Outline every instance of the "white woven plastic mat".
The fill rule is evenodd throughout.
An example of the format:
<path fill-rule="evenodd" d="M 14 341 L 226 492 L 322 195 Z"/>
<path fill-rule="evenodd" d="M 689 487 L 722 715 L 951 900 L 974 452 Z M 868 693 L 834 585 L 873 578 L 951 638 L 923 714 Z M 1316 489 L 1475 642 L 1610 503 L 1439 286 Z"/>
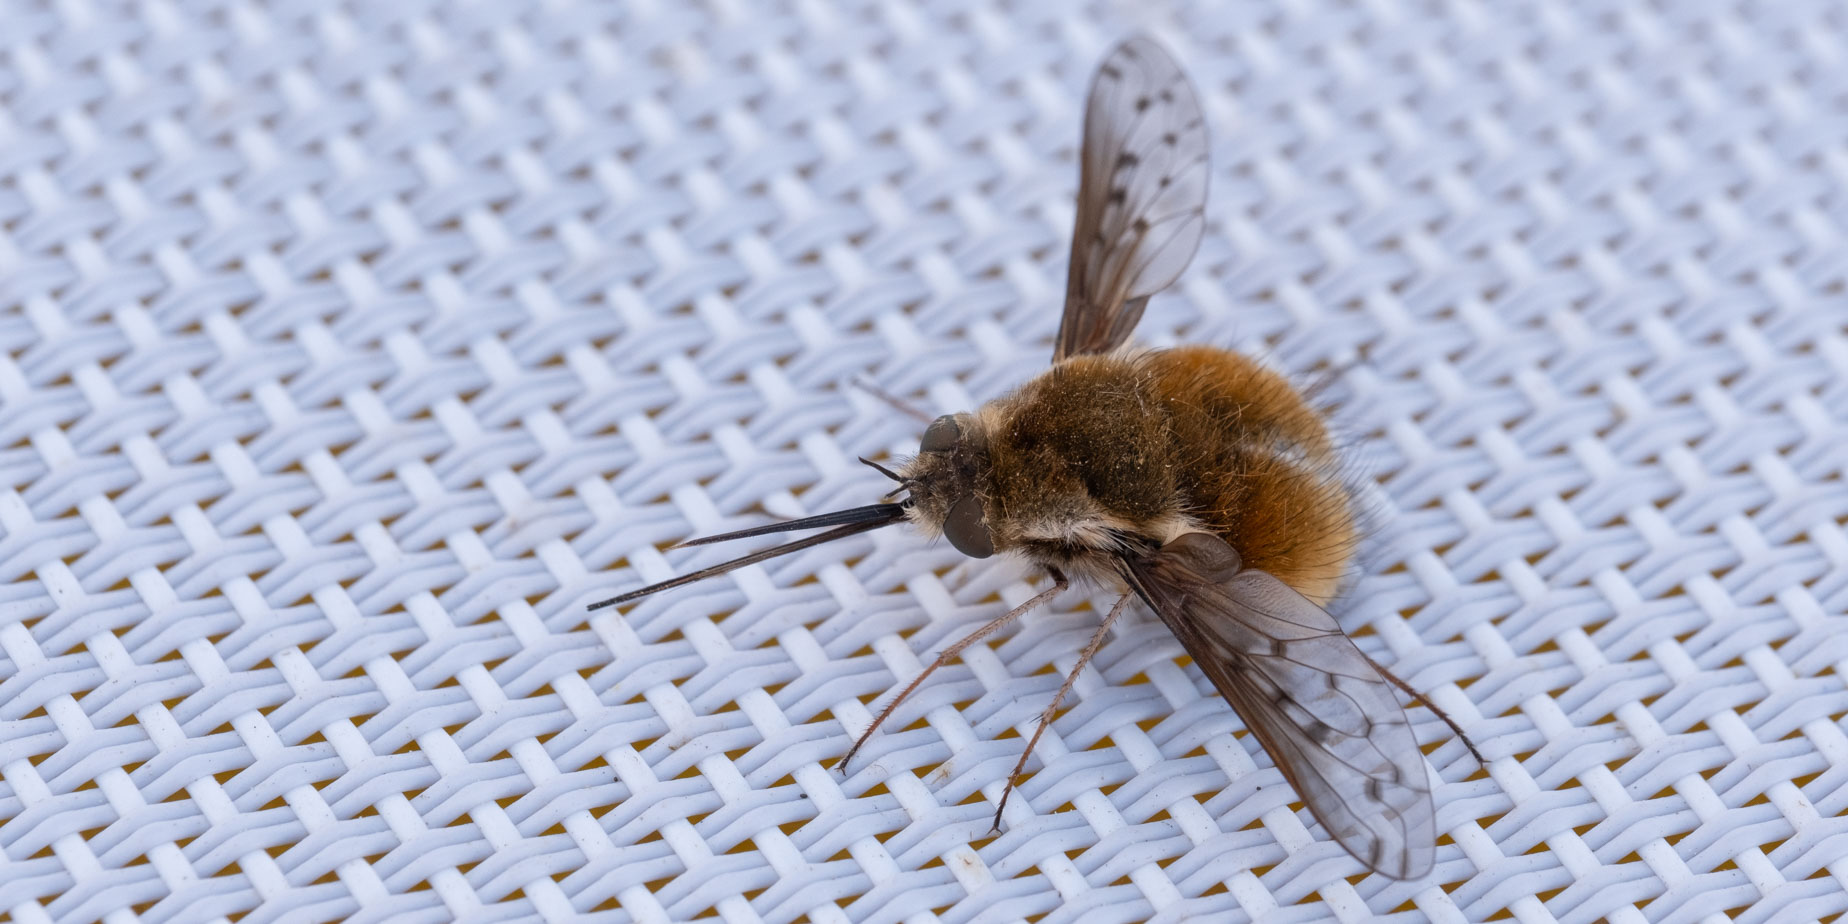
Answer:
<path fill-rule="evenodd" d="M 1848 13 L 1832 1 L 1491 3 L 1486 0 L 1288 0 L 1193 8 L 915 2 L 214 2 L 0 3 L 0 921 L 538 920 L 843 922 L 1232 920 L 1805 921 L 1848 912 L 1848 38 Z M 1033 756 L 1000 834 L 988 830 L 1004 775 L 1099 614 L 1076 592 L 932 680 L 843 775 L 830 769 L 883 695 L 951 640 L 1033 592 L 1027 572 L 890 529 L 588 618 L 585 603 L 737 552 L 661 550 L 698 533 L 872 501 L 887 485 L 854 457 L 913 452 L 920 427 L 848 384 L 858 376 L 936 412 L 966 409 L 1045 368 L 1061 302 L 1080 98 L 1097 58 L 1136 28 L 1161 36 L 1200 85 L 1215 138 L 1211 226 L 1198 260 L 1143 321 L 1144 342 L 1237 345 L 1306 381 L 1332 375 L 1338 422 L 1377 488 L 1378 524 L 1338 614 L 1365 647 L 1451 712 L 1489 754 L 1485 771 L 1427 711 L 1412 712 L 1438 782 L 1438 868 L 1419 882 L 1360 875 L 1152 616 L 1122 622 Z"/>

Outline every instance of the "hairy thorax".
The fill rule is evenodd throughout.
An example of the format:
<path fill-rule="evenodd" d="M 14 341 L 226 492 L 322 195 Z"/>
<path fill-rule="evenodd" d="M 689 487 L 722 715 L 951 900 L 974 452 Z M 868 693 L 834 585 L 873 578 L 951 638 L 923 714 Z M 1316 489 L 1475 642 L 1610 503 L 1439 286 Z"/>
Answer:
<path fill-rule="evenodd" d="M 1018 551 L 1041 563 L 1098 578 L 1107 576 L 1118 551 L 1154 548 L 1187 531 L 1204 529 L 1225 537 L 1248 566 L 1270 572 L 1317 602 L 1332 597 L 1356 536 L 1350 496 L 1338 477 L 1338 460 L 1322 420 L 1287 381 L 1234 352 L 1195 346 L 1159 351 L 1073 357 L 971 415 L 986 450 L 975 480 L 997 551 Z"/>

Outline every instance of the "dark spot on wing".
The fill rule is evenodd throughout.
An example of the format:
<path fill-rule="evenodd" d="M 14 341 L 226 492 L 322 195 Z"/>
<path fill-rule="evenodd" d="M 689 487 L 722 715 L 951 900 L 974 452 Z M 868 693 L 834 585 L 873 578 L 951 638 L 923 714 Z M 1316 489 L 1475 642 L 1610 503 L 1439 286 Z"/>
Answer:
<path fill-rule="evenodd" d="M 1150 229 L 1150 224 L 1147 219 L 1139 218 L 1132 225 L 1134 232 L 1141 234 L 1145 233 Z"/>
<path fill-rule="evenodd" d="M 1145 95 L 1138 98 L 1135 105 L 1136 111 L 1139 113 L 1145 111 L 1152 103 L 1151 99 Z"/>
<path fill-rule="evenodd" d="M 1327 724 L 1319 721 L 1313 721 L 1304 727 L 1305 734 L 1317 744 L 1325 746 L 1339 736 L 1336 730 Z"/>

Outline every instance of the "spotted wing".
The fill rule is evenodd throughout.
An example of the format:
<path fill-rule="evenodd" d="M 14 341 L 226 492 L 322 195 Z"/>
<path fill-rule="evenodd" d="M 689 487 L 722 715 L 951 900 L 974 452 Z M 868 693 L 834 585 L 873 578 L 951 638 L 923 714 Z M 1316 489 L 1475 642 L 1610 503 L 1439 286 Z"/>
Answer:
<path fill-rule="evenodd" d="M 1173 632 L 1258 739 L 1321 824 L 1355 857 L 1378 873 L 1401 879 L 1420 877 L 1431 869 L 1435 845 L 1434 811 L 1423 756 L 1392 687 L 1325 611 L 1268 573 L 1241 568 L 1238 554 L 1219 537 L 1199 532 L 1182 535 L 1146 558 L 1125 560 L 1126 578 Z"/>
<path fill-rule="evenodd" d="M 1081 173 L 1065 307 L 1054 358 L 1109 351 L 1128 339 L 1149 297 L 1174 282 L 1191 260 L 1203 235 L 1208 183 L 1208 139 L 1200 106 L 1191 85 L 1174 60 L 1153 40 L 1138 35 L 1121 43 L 1104 59 L 1093 79 L 1087 105 L 1080 158 Z"/>

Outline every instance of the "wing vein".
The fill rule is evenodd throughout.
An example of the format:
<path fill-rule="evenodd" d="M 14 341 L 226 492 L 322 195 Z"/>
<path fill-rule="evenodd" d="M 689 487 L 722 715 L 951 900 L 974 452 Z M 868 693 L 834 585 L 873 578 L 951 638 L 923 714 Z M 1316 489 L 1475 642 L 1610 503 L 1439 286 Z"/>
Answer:
<path fill-rule="evenodd" d="M 1318 820 L 1353 856 L 1380 873 L 1402 879 L 1423 875 L 1434 863 L 1435 817 L 1423 756 L 1393 689 L 1326 612 L 1270 574 L 1241 568 L 1237 553 L 1219 537 L 1199 532 L 1183 535 L 1149 556 L 1124 558 L 1124 579 L 1170 628 L 1209 679 L 1249 727 Z"/>
<path fill-rule="evenodd" d="M 1181 69 L 1156 42 L 1138 35 L 1117 46 L 1100 65 L 1088 97 L 1082 143 L 1077 215 L 1074 227 L 1065 307 L 1055 348 L 1055 361 L 1076 355 L 1111 351 L 1128 339 L 1149 297 L 1173 283 L 1191 260 L 1203 235 L 1209 171 L 1208 141 L 1197 96 Z"/>

